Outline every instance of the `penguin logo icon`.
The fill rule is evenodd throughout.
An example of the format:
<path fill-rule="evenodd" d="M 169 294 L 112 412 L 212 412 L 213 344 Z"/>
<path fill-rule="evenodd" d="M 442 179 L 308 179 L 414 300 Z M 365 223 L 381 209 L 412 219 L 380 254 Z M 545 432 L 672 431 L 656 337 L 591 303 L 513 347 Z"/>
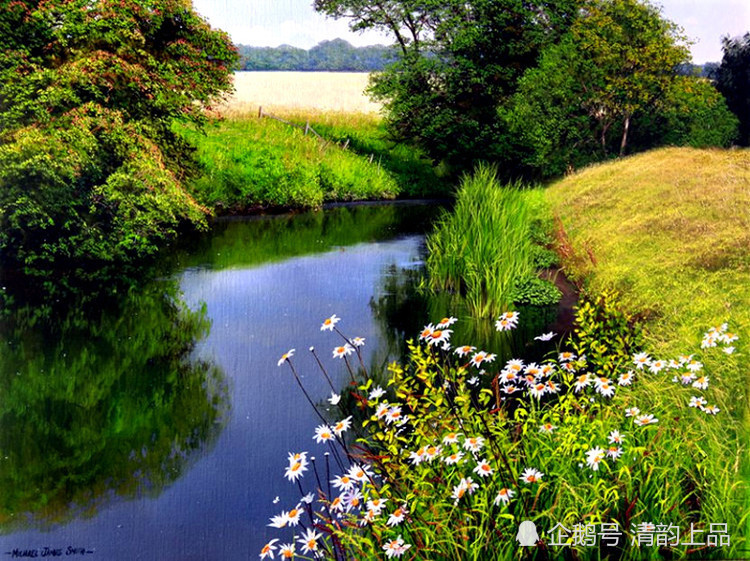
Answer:
<path fill-rule="evenodd" d="M 516 538 L 520 546 L 525 547 L 535 546 L 539 539 L 535 524 L 531 521 L 526 520 L 520 524 Z"/>

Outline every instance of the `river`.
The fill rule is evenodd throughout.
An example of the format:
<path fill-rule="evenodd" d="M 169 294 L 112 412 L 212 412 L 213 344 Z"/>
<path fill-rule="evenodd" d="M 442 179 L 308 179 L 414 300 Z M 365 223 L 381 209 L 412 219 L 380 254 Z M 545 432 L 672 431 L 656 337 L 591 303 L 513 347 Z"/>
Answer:
<path fill-rule="evenodd" d="M 534 352 L 524 344 L 550 320 L 549 313 L 525 314 L 516 342 L 493 332 L 490 321 L 470 322 L 448 299 L 428 297 L 417 288 L 424 261 L 424 236 L 439 210 L 431 205 L 392 205 L 338 207 L 323 212 L 221 221 L 209 233 L 165 254 L 162 272 L 98 310 L 43 321 L 18 318 L 2 332 L 0 350 L 0 555 L 57 553 L 103 560 L 228 560 L 254 558 L 264 543 L 279 533 L 268 526 L 270 517 L 297 504 L 300 490 L 283 478 L 288 453 L 306 450 L 315 455 L 314 429 L 320 422 L 296 384 L 287 365 L 276 366 L 283 353 L 294 347 L 294 361 L 306 390 L 325 412 L 331 391 L 308 349 L 314 346 L 336 386 L 344 388 L 349 376 L 343 362 L 331 356 L 340 336 L 320 329 L 321 322 L 334 313 L 342 319 L 337 326 L 348 336 L 365 338 L 363 359 L 372 376 L 383 372 L 389 362 L 402 356 L 405 338 L 415 336 L 422 325 L 449 314 L 461 317 L 454 342 L 480 344 L 506 358 Z"/>

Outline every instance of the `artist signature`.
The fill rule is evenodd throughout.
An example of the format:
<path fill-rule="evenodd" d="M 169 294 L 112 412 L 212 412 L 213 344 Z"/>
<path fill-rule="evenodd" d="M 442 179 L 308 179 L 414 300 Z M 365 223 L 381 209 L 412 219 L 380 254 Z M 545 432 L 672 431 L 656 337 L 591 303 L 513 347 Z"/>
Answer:
<path fill-rule="evenodd" d="M 55 548 L 49 547 L 26 549 L 17 548 L 3 553 L 11 558 L 40 558 L 51 557 L 84 556 L 94 554 L 93 550 L 83 547 L 68 546 L 67 548 Z"/>

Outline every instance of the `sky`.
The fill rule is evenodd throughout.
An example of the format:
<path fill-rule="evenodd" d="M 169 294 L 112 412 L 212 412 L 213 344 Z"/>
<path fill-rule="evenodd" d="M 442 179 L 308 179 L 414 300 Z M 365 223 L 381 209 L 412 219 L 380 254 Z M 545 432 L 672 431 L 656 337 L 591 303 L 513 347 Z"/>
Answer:
<path fill-rule="evenodd" d="M 342 38 L 357 46 L 391 42 L 388 36 L 372 32 L 354 34 L 349 31 L 346 21 L 327 18 L 315 12 L 312 7 L 312 0 L 194 0 L 195 9 L 208 20 L 211 25 L 227 31 L 235 43 L 259 46 L 275 46 L 286 44 L 307 49 L 324 40 Z M 655 4 L 661 6 L 665 17 L 681 26 L 694 44 L 690 47 L 694 63 L 717 62 L 721 60 L 721 37 L 742 35 L 750 30 L 750 0 L 654 0 Z"/>

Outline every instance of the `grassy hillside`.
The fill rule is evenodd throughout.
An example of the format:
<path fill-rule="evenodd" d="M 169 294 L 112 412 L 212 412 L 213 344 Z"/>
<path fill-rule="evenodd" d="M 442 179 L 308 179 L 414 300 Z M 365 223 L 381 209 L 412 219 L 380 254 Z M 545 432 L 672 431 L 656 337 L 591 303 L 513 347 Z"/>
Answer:
<path fill-rule="evenodd" d="M 661 352 L 676 352 L 683 343 L 694 341 L 711 325 L 728 321 L 733 329 L 747 334 L 750 327 L 750 152 L 667 148 L 588 168 L 553 185 L 546 192 L 556 214 L 561 219 L 575 254 L 567 265 L 594 290 L 611 287 L 621 290 L 625 305 L 649 319 L 651 342 Z"/>
<path fill-rule="evenodd" d="M 704 509 L 716 516 L 733 515 L 734 535 L 747 526 L 748 438 L 748 361 L 750 330 L 750 153 L 746 150 L 707 150 L 667 148 L 588 168 L 551 185 L 546 196 L 557 218 L 565 266 L 594 294 L 613 287 L 619 291 L 625 308 L 645 318 L 647 346 L 652 357 L 671 359 L 682 353 L 696 353 L 711 381 L 704 393 L 672 382 L 671 375 L 644 376 L 640 400 L 674 414 L 685 427 L 684 434 L 675 436 L 690 442 L 687 450 L 714 482 L 701 493 Z M 729 330 L 739 335 L 733 355 L 700 348 L 702 336 L 710 327 L 728 322 Z M 721 409 L 717 417 L 701 414 L 698 409 L 685 407 L 690 396 L 703 394 Z"/>

